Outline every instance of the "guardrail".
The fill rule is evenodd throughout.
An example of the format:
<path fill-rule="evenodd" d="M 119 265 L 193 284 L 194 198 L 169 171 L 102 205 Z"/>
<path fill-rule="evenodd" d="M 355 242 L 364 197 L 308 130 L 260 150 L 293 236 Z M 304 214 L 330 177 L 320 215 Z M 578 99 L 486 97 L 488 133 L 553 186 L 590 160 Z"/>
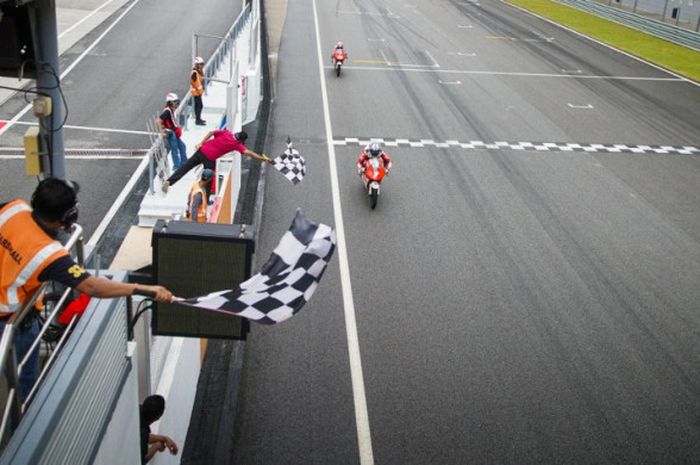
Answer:
<path fill-rule="evenodd" d="M 660 21 L 589 0 L 556 0 L 559 2 L 621 24 L 695 50 L 700 51 L 700 33 L 674 26 Z"/>
<path fill-rule="evenodd" d="M 234 62 L 230 56 L 234 42 L 241 33 L 251 17 L 251 5 L 246 5 L 237 18 L 227 33 L 221 37 L 199 34 L 194 35 L 192 50 L 192 60 L 198 53 L 198 37 L 212 37 L 222 40 L 211 56 L 206 62 L 203 68 L 205 83 L 216 79 L 215 77 L 221 66 L 228 57 L 230 63 Z M 170 173 L 169 165 L 163 153 L 163 142 L 158 136 L 158 140 L 154 140 L 148 152 L 149 162 L 149 190 L 152 195 L 154 191 L 154 179 L 156 175 L 166 180 Z M 183 129 L 187 129 L 187 124 L 193 109 L 193 98 L 188 89 L 185 97 L 181 100 L 181 104 L 175 112 L 175 116 Z M 229 73 L 229 79 L 233 73 Z M 152 132 L 151 127 L 147 131 Z"/>
<path fill-rule="evenodd" d="M 44 283 L 24 306 L 12 315 L 7 322 L 0 338 L 0 383 L 3 387 L 2 392 L 2 421 L 0 425 L 0 436 L 3 445 L 18 425 L 27 407 L 31 402 L 52 364 L 56 355 L 61 349 L 76 320 L 73 318 L 63 332 L 55 347 L 48 347 L 47 360 L 39 374 L 37 380 L 26 399 L 20 401 L 18 393 L 18 382 L 24 368 L 32 353 L 39 348 L 44 336 L 52 326 L 56 317 L 63 308 L 73 290 L 69 288 L 65 289 L 56 303 L 45 310 L 44 321 L 36 339 L 22 360 L 15 360 L 15 354 L 13 340 L 14 334 L 18 327 L 35 309 L 35 303 L 44 293 L 49 283 Z M 76 260 L 79 265 L 84 265 L 83 240 L 83 229 L 80 225 L 74 224 L 71 234 L 64 247 L 69 250 L 75 247 Z"/>
<path fill-rule="evenodd" d="M 127 356 L 126 298 L 118 299 L 93 299 L 76 325 L 63 350 L 58 355 L 55 362 L 35 400 L 24 413 L 24 417 L 6 446 L 0 458 L 0 465 L 57 465 L 61 464 L 86 465 L 93 463 L 98 452 L 105 442 L 114 442 L 121 439 L 120 456 L 113 456 L 107 463 L 139 463 L 140 452 L 138 442 L 122 438 L 104 437 L 111 419 L 121 411 L 118 404 L 128 376 L 133 374 L 132 360 Z M 123 422 L 133 434 L 124 433 L 125 438 L 137 438 L 138 420 L 133 413 L 132 424 Z M 136 390 L 132 388 L 132 398 L 125 399 L 135 414 L 137 405 Z M 113 279 L 123 281 L 127 279 L 125 272 L 115 272 Z"/>

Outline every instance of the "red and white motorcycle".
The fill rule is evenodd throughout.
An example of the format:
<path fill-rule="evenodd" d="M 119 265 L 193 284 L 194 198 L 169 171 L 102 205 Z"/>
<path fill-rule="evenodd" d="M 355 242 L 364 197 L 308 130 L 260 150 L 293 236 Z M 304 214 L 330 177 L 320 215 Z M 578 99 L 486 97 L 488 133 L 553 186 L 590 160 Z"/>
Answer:
<path fill-rule="evenodd" d="M 391 168 L 392 164 L 391 160 L 387 154 L 381 150 L 377 144 L 373 144 L 360 154 L 358 161 L 357 168 L 363 182 L 364 187 L 367 192 L 370 202 L 371 209 L 375 209 L 377 204 L 380 193 L 380 184 Z"/>
<path fill-rule="evenodd" d="M 347 54 L 344 50 L 340 49 L 335 49 L 333 55 L 333 59 L 336 76 L 340 77 L 342 65 L 343 65 L 346 58 L 347 58 Z"/>

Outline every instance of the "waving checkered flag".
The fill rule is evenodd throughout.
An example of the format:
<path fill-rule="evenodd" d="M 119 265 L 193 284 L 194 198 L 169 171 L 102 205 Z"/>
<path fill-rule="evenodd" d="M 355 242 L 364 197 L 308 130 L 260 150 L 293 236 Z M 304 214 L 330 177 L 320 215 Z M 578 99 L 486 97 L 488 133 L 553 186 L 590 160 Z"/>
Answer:
<path fill-rule="evenodd" d="M 293 146 L 290 136 L 287 139 L 287 149 L 279 156 L 272 161 L 273 166 L 282 173 L 294 184 L 298 184 L 303 178 L 306 172 L 305 160 Z"/>
<path fill-rule="evenodd" d="M 255 321 L 262 324 L 275 324 L 285 320 L 297 313 L 312 296 L 334 252 L 336 241 L 335 231 L 327 225 L 312 223 L 299 209 L 292 224 L 259 273 L 242 283 L 237 289 L 220 291 L 203 296 L 178 302 L 183 304 L 224 313 L 229 313 Z"/>

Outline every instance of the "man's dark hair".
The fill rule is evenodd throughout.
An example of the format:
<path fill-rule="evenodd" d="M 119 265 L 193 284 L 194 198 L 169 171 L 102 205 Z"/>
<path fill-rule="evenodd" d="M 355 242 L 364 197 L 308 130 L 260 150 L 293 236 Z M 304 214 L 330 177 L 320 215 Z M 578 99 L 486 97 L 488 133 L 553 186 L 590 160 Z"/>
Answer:
<path fill-rule="evenodd" d="M 57 178 L 47 178 L 40 182 L 34 192 L 31 199 L 31 206 L 35 214 L 41 218 L 48 221 L 61 221 L 65 213 L 77 204 L 77 194 L 79 190 L 79 186 L 77 183 Z"/>
<path fill-rule="evenodd" d="M 234 134 L 234 135 L 237 140 L 242 143 L 245 143 L 248 137 L 248 135 L 245 131 L 241 131 Z"/>
<path fill-rule="evenodd" d="M 144 419 L 148 425 L 160 419 L 164 412 L 165 406 L 165 400 L 162 396 L 158 395 L 152 395 L 145 398 L 141 407 L 141 411 Z"/>

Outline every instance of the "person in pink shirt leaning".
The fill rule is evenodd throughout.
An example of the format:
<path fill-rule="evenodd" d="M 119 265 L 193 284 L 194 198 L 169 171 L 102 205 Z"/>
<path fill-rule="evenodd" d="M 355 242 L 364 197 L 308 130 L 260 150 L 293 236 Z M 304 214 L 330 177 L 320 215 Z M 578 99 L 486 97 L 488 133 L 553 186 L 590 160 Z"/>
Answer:
<path fill-rule="evenodd" d="M 167 192 L 170 185 L 174 184 L 188 172 L 197 166 L 201 164 L 207 169 L 215 170 L 216 160 L 229 152 L 236 151 L 243 155 L 248 156 L 257 160 L 270 163 L 273 161 L 265 155 L 260 155 L 253 151 L 248 149 L 244 144 L 248 137 L 246 131 L 241 131 L 234 134 L 225 129 L 221 129 L 208 132 L 200 143 L 195 146 L 197 151 L 189 158 L 163 183 L 162 188 L 163 192 Z"/>

